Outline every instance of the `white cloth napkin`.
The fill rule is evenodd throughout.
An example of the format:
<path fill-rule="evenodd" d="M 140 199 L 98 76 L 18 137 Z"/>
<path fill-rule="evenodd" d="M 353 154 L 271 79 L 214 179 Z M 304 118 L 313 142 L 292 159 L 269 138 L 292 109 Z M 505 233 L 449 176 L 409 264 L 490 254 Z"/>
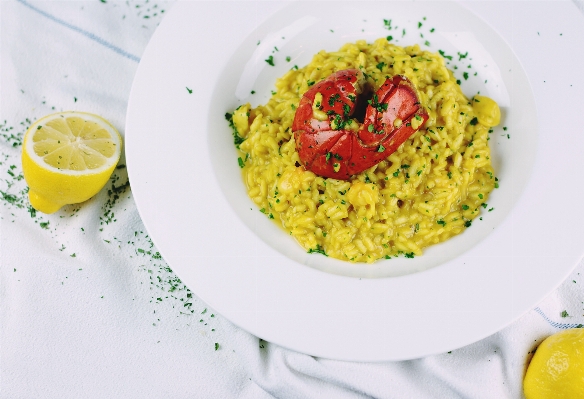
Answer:
<path fill-rule="evenodd" d="M 1 333 L 1 398 L 367 398 L 521 398 L 522 380 L 530 352 L 547 336 L 561 329 L 584 325 L 584 263 L 580 263 L 570 277 L 537 307 L 500 332 L 474 344 L 451 352 L 412 361 L 377 363 L 354 363 L 322 359 L 287 350 L 258 338 L 234 326 L 189 291 L 158 254 L 137 213 L 124 166 L 118 168 L 104 190 L 84 204 L 68 206 L 54 215 L 42 215 L 29 207 L 20 161 L 20 145 L 24 131 L 35 119 L 55 111 L 71 109 L 96 113 L 111 121 L 123 133 L 128 96 L 139 59 L 159 22 L 172 6 L 172 2 L 143 0 L 43 1 L 17 0 L 0 2 L 0 95 Z"/>

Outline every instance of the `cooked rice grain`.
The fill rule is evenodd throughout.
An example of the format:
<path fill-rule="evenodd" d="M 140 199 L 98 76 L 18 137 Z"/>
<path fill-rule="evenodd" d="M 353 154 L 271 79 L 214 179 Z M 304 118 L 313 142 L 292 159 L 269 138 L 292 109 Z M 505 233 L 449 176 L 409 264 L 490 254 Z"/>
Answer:
<path fill-rule="evenodd" d="M 354 262 L 369 262 L 402 254 L 408 256 L 421 255 L 424 247 L 441 242 L 464 231 L 479 214 L 495 184 L 488 143 L 489 127 L 476 122 L 476 108 L 462 92 L 453 75 L 439 54 L 421 50 L 418 45 L 403 48 L 390 43 L 385 39 L 380 39 L 371 44 L 361 41 L 344 45 L 338 52 L 319 52 L 305 68 L 289 71 L 276 82 L 276 92 L 266 104 L 253 109 L 247 104 L 238 108 L 233 115 L 234 126 L 245 140 L 240 146 L 241 156 L 245 161 L 243 176 L 250 196 L 263 212 L 278 223 L 308 251 L 324 252 L 329 256 Z M 431 116 L 426 124 L 384 161 L 346 181 L 320 177 L 300 166 L 291 127 L 301 96 L 313 83 L 324 79 L 336 71 L 350 68 L 362 68 L 376 91 L 386 77 L 401 74 L 407 76 L 418 89 L 421 102 Z"/>

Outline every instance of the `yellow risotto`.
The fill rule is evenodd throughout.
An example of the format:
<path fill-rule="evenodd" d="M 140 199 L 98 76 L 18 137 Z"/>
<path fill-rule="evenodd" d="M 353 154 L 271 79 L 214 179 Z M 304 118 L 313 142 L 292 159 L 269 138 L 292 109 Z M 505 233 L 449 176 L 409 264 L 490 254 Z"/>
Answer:
<path fill-rule="evenodd" d="M 497 184 L 491 164 L 488 143 L 489 129 L 499 123 L 499 108 L 493 100 L 478 95 L 468 100 L 440 54 L 421 50 L 419 46 L 400 47 L 380 38 L 373 43 L 361 41 L 344 45 L 336 52 L 320 51 L 305 68 L 290 70 L 276 82 L 275 92 L 267 103 L 252 109 L 249 104 L 242 105 L 232 113 L 232 126 L 239 139 L 240 164 L 249 195 L 265 215 L 276 222 L 306 250 L 353 262 L 368 262 L 401 255 L 408 257 L 421 255 L 424 247 L 441 242 L 464 231 L 486 206 L 488 195 Z M 291 127 L 301 97 L 311 86 L 337 71 L 351 68 L 360 68 L 376 91 L 388 75 L 404 74 L 417 88 L 421 102 L 428 112 L 430 120 L 385 160 L 346 181 L 320 177 L 301 166 Z"/>

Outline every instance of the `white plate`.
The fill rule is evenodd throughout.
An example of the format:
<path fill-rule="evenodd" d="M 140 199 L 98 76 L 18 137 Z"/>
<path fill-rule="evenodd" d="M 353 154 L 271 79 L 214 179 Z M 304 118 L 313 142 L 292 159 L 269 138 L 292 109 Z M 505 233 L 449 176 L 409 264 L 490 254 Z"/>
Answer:
<path fill-rule="evenodd" d="M 493 334 L 531 308 L 567 276 L 584 253 L 584 212 L 580 212 L 584 138 L 580 133 L 584 76 L 580 71 L 584 58 L 579 40 L 584 34 L 582 17 L 571 2 L 446 3 L 436 2 L 312 3 L 193 2 L 176 4 L 153 36 L 139 66 L 130 97 L 126 129 L 126 156 L 133 193 L 141 216 L 158 249 L 175 272 L 202 299 L 235 324 L 268 341 L 311 355 L 344 360 L 377 361 L 409 359 L 452 350 Z M 489 197 L 489 211 L 461 235 L 430 249 L 415 259 L 394 259 L 369 265 L 351 264 L 307 253 L 262 214 L 246 195 L 230 131 L 223 115 L 243 102 L 266 103 L 277 77 L 294 65 L 303 66 L 321 49 L 334 50 L 346 42 L 390 35 L 398 45 L 417 44 L 453 56 L 451 66 L 469 98 L 478 91 L 497 100 L 503 109 L 503 124 L 491 134 L 492 159 L 501 186 Z M 384 26 L 384 18 L 400 28 L 389 31 Z M 273 55 L 275 67 L 263 61 Z M 467 59 L 457 56 L 468 51 Z"/>

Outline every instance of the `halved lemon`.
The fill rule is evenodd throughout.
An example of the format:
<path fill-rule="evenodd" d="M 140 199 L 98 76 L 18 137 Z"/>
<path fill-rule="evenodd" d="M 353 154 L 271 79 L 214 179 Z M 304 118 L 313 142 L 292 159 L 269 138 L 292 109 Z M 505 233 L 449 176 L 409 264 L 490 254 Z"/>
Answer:
<path fill-rule="evenodd" d="M 64 205 L 84 202 L 99 192 L 107 182 L 120 158 L 122 145 L 122 139 L 112 124 L 99 116 L 85 112 L 70 111 L 52 114 L 44 117 L 32 124 L 25 134 L 22 149 L 22 161 L 24 177 L 29 187 L 29 197 L 32 207 L 44 213 L 54 213 Z"/>

